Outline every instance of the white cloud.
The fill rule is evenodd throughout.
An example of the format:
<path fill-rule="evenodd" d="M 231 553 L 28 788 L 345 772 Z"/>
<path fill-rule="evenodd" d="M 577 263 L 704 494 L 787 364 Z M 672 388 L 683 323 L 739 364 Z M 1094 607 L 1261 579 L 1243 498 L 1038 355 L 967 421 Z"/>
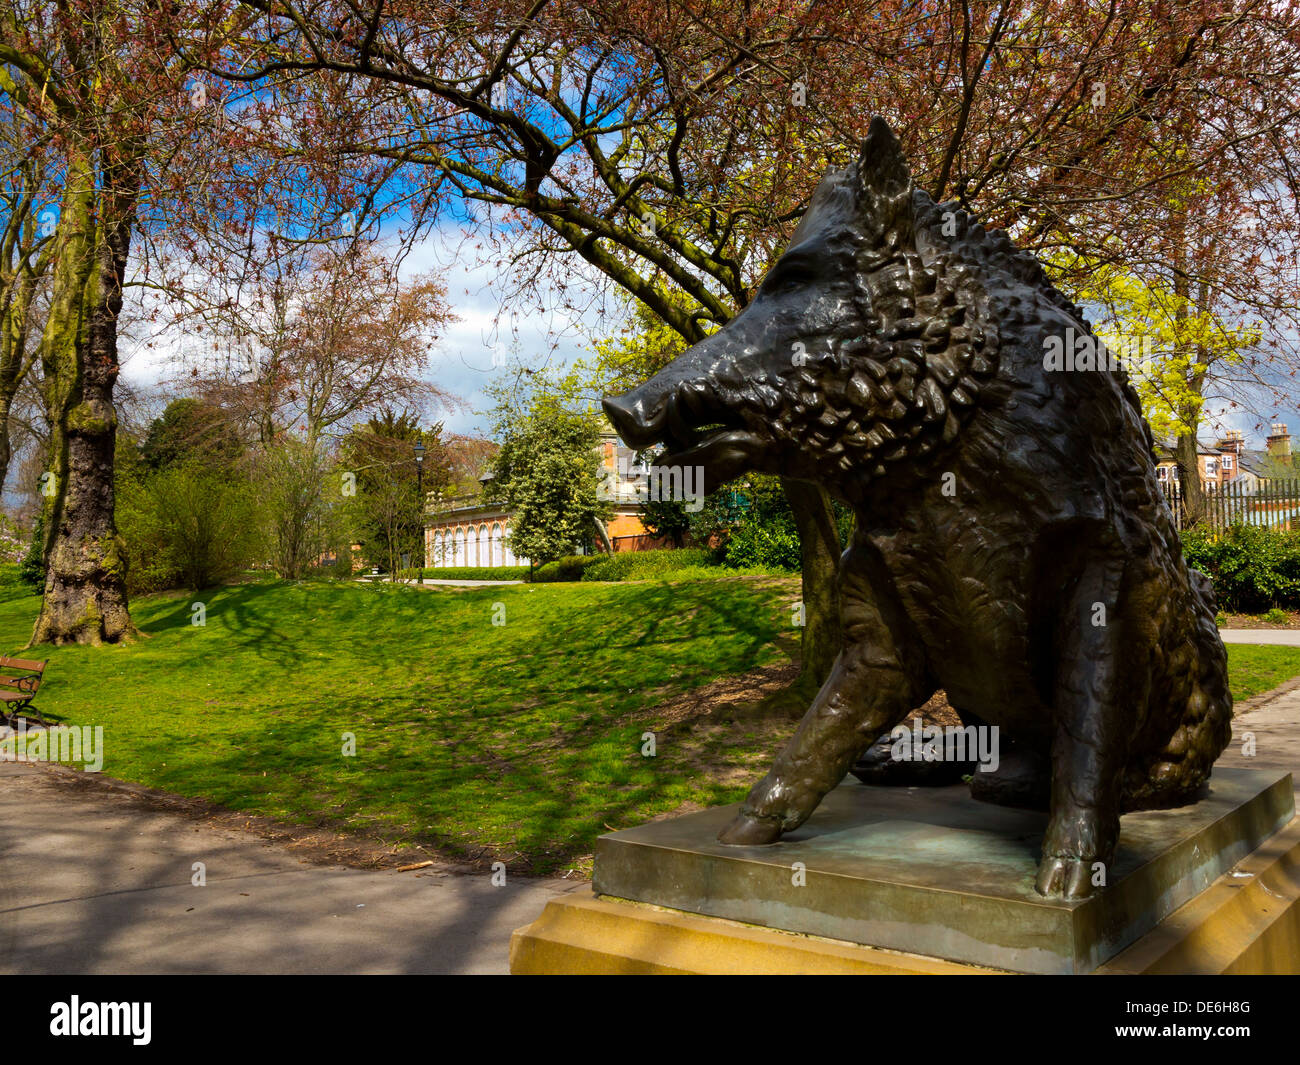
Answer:
<path fill-rule="evenodd" d="M 505 371 L 503 366 L 561 367 L 586 354 L 588 337 L 617 324 L 606 317 L 602 325 L 602 309 L 618 314 L 619 301 L 607 299 L 595 285 L 583 286 L 576 271 L 565 274 L 570 298 L 577 287 L 586 306 L 579 311 L 566 307 L 557 286 L 546 278 L 536 278 L 533 296 L 516 298 L 516 287 L 496 259 L 489 260 L 484 250 L 477 252 L 478 261 L 471 261 L 466 251 L 474 247 L 456 231 L 438 230 L 409 251 L 402 264 L 402 274 L 432 273 L 446 285 L 448 303 L 459 319 L 450 324 L 429 358 L 428 378 L 463 402 L 462 409 L 437 413 L 450 433 L 484 432 L 487 426 L 481 414 L 491 404 L 483 390 Z M 156 311 L 160 321 L 171 317 L 170 309 L 154 291 L 135 289 L 135 305 L 123 318 L 131 322 L 119 343 L 123 382 L 145 390 L 181 375 L 183 337 L 174 325 L 146 325 L 149 311 Z"/>

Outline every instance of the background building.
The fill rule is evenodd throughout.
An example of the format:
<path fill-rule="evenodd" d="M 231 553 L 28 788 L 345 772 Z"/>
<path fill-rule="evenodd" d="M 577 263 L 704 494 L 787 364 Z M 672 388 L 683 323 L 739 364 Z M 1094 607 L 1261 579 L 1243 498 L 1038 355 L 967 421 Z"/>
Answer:
<path fill-rule="evenodd" d="M 1289 429 L 1285 423 L 1273 423 L 1263 450 L 1246 448 L 1243 433 L 1230 429 L 1212 444 L 1198 443 L 1197 471 L 1203 486 L 1209 491 L 1229 484 L 1248 494 L 1256 491 L 1262 479 L 1287 478 L 1298 476 L 1293 464 Z M 1177 481 L 1177 467 L 1171 446 L 1158 443 L 1156 450 L 1158 458 L 1157 475 L 1163 484 L 1170 485 Z"/>
<path fill-rule="evenodd" d="M 510 510 L 502 505 L 484 502 L 482 488 L 491 478 L 487 474 L 478 478 L 479 490 L 433 503 L 426 518 L 425 541 L 427 565 L 434 568 L 486 567 L 528 565 L 530 560 L 515 556 L 509 542 Z M 598 446 L 603 474 L 602 496 L 613 504 L 613 514 L 605 525 L 614 551 L 640 550 L 668 546 L 665 540 L 650 534 L 641 520 L 640 496 L 637 491 L 645 469 L 636 461 L 636 453 L 621 442 L 612 431 L 602 435 Z"/>

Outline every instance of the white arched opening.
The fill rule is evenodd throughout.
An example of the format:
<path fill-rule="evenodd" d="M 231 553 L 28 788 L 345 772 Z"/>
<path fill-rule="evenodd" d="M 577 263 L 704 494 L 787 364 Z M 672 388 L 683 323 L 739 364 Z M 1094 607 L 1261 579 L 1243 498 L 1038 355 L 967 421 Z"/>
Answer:
<path fill-rule="evenodd" d="M 492 565 L 497 566 L 505 565 L 502 553 L 502 535 L 500 522 L 492 524 L 490 537 Z"/>
<path fill-rule="evenodd" d="M 486 567 L 492 565 L 487 524 L 480 524 L 477 531 L 477 566 Z"/>

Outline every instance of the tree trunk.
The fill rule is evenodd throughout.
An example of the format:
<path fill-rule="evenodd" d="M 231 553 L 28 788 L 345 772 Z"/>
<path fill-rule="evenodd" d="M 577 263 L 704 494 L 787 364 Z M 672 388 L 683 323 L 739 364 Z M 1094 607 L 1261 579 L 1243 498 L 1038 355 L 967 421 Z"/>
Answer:
<path fill-rule="evenodd" d="M 31 274 L 25 274 L 14 281 L 3 317 L 3 334 L 0 338 L 0 490 L 5 485 L 12 456 L 12 428 L 10 418 L 14 397 L 29 367 L 27 351 L 28 322 L 35 286 Z"/>
<path fill-rule="evenodd" d="M 614 551 L 611 539 L 610 539 L 606 525 L 603 520 L 596 518 L 593 522 L 598 539 L 604 551 L 608 554 L 612 555 Z"/>
<path fill-rule="evenodd" d="M 816 484 L 782 478 L 782 486 L 793 513 L 800 537 L 803 615 L 804 624 L 801 641 L 801 671 L 797 685 L 803 692 L 815 691 L 825 681 L 842 646 L 838 569 L 842 548 L 829 495 Z"/>
<path fill-rule="evenodd" d="M 56 240 L 60 245 L 52 310 L 46 332 L 43 359 L 53 425 L 51 448 L 57 491 L 47 511 L 46 582 L 41 611 L 31 643 L 94 644 L 119 641 L 136 633 L 128 611 L 123 552 L 114 519 L 114 461 L 116 415 L 111 394 L 118 375 L 116 333 L 138 178 L 128 175 L 123 188 L 121 170 L 106 175 L 97 216 L 95 200 L 96 175 L 91 155 L 74 147 L 69 152 L 68 177 Z M 106 170 L 117 161 L 104 149 Z"/>
<path fill-rule="evenodd" d="M 1181 495 L 1184 514 L 1184 528 L 1189 528 L 1206 519 L 1206 501 L 1205 492 L 1200 475 L 1200 461 L 1195 432 L 1189 434 L 1185 433 L 1177 438 L 1175 449 L 1175 460 L 1177 464 L 1181 483 Z"/>
<path fill-rule="evenodd" d="M 10 417 L 12 402 L 12 396 L 0 390 L 0 489 L 2 489 L 7 481 L 8 471 L 12 456 L 12 439 Z"/>

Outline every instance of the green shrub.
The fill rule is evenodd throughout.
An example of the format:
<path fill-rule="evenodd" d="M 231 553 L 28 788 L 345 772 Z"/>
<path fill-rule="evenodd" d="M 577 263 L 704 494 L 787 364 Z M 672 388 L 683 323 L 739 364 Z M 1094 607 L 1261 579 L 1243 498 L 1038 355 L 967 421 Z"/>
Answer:
<path fill-rule="evenodd" d="M 585 570 L 582 577 L 583 581 L 619 581 L 649 579 L 667 576 L 685 568 L 707 567 L 716 569 L 717 565 L 712 552 L 704 548 L 687 548 L 683 549 L 661 549 L 645 551 L 628 551 L 602 556 Z"/>
<path fill-rule="evenodd" d="M 314 564 L 308 567 L 304 574 L 304 579 L 319 580 L 350 580 L 353 575 L 347 559 L 343 558 L 331 564 Z M 419 575 L 414 571 L 408 575 L 413 578 Z"/>
<path fill-rule="evenodd" d="M 45 531 L 44 512 L 37 513 L 33 527 L 29 548 L 19 565 L 18 580 L 36 594 L 43 594 L 46 580 L 46 573 L 43 558 Z"/>
<path fill-rule="evenodd" d="M 1231 612 L 1258 613 L 1273 607 L 1300 607 L 1300 533 L 1272 530 L 1246 525 L 1234 525 L 1216 539 L 1203 527 L 1183 533 L 1184 554 L 1189 565 L 1204 572 L 1213 582 L 1217 606 Z"/>
<path fill-rule="evenodd" d="M 573 582 L 580 581 L 586 568 L 600 561 L 604 555 L 572 555 L 547 563 L 532 570 L 527 579 L 537 583 L 560 582 Z"/>
<path fill-rule="evenodd" d="M 252 488 L 195 462 L 166 468 L 141 480 L 128 479 L 118 486 L 117 523 L 125 545 L 128 590 L 131 594 L 176 587 L 196 590 L 217 585 L 240 574 L 257 555 L 257 522 Z"/>
<path fill-rule="evenodd" d="M 526 580 L 529 572 L 529 566 L 501 566 L 499 567 L 453 567 L 425 568 L 424 573 L 425 579 L 462 580 Z"/>
<path fill-rule="evenodd" d="M 1269 623 L 1276 624 L 1286 624 L 1289 620 L 1289 616 L 1286 611 L 1276 607 L 1263 614 L 1263 620 Z"/>
<path fill-rule="evenodd" d="M 744 563 L 721 565 L 713 551 L 702 547 L 679 549 L 661 549 L 575 556 L 569 556 L 532 569 L 526 566 L 508 567 L 481 567 L 429 568 L 425 570 L 426 578 L 464 580 L 525 580 L 540 583 L 586 581 L 616 582 L 664 578 L 683 579 L 704 579 L 726 575 L 762 575 L 787 572 L 785 567 Z"/>
<path fill-rule="evenodd" d="M 788 572 L 798 571 L 801 566 L 800 540 L 791 520 L 789 524 L 775 521 L 761 522 L 745 520 L 735 529 L 727 546 L 726 563 L 729 567 L 758 569 L 765 571 Z"/>

